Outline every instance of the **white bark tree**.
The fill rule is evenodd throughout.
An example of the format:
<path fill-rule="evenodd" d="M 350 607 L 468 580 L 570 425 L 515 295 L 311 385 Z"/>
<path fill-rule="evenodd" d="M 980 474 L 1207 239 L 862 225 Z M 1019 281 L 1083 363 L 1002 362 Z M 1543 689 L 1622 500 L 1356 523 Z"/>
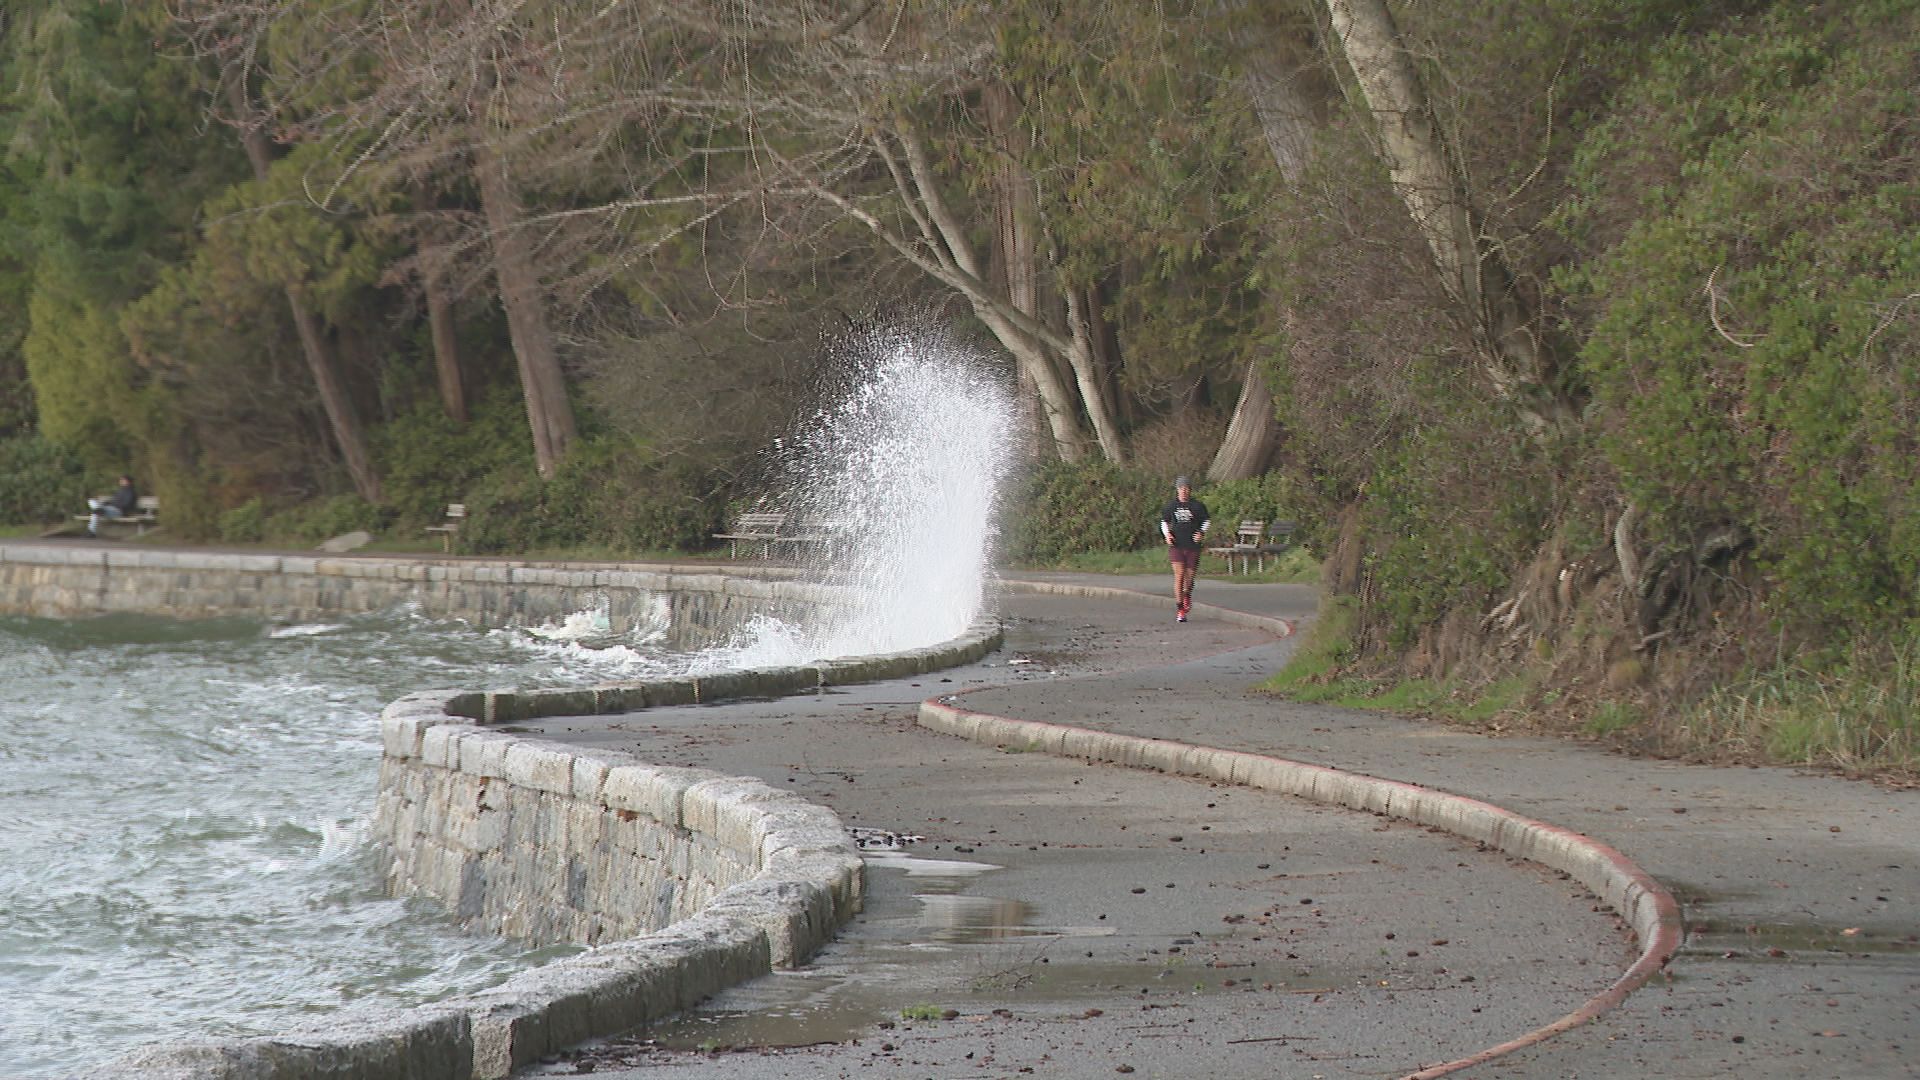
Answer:
<path fill-rule="evenodd" d="M 1556 385 L 1561 360 L 1542 338 L 1541 323 L 1514 289 L 1514 277 L 1499 253 L 1481 242 L 1473 219 L 1468 190 L 1447 148 L 1417 68 L 1385 0 L 1326 0 L 1333 34 L 1372 117 L 1391 182 L 1428 247 L 1445 293 L 1470 317 L 1487 377 L 1532 431 L 1541 432 L 1571 421 L 1573 413 Z"/>
<path fill-rule="evenodd" d="M 919 271 L 961 296 L 1016 363 L 1023 385 L 1032 386 L 1054 455 L 1078 461 L 1095 450 L 1114 462 L 1127 459 L 1110 387 L 1087 326 L 1089 315 L 1067 289 L 1043 289 L 1042 279 L 1058 273 L 1049 256 L 1033 179 L 1022 170 L 1018 108 L 993 72 L 992 14 L 960 2 L 885 9 L 871 4 L 832 17 L 810 0 L 791 0 L 718 13 L 690 3 L 672 8 L 683 24 L 721 37 L 740 58 L 729 86 L 706 99 L 730 96 L 753 140 L 750 148 L 764 191 L 777 198 L 799 193 L 833 207 Z M 1003 273 L 993 274 L 987 251 L 1000 255 Z M 1057 320 L 1050 310 L 1049 292 L 1062 304 Z"/>

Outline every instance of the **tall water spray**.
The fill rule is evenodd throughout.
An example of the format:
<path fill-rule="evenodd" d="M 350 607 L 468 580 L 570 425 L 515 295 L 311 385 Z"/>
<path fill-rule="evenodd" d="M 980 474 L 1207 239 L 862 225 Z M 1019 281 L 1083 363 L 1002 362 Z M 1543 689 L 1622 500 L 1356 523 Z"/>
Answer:
<path fill-rule="evenodd" d="M 819 529 L 824 540 L 812 548 L 811 566 L 848 590 L 850 601 L 795 632 L 793 644 L 809 659 L 905 650 L 949 640 L 964 633 L 983 610 L 999 489 L 1020 448 L 1018 412 L 1003 376 L 984 358 L 938 336 L 903 332 L 874 334 L 836 350 L 848 376 L 846 388 L 786 444 L 785 503 L 797 519 Z"/>

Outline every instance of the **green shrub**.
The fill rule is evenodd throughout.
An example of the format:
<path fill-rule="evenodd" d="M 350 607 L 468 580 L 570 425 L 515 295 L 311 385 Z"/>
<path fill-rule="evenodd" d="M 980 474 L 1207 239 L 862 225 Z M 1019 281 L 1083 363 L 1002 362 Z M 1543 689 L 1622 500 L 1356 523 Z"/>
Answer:
<path fill-rule="evenodd" d="M 460 539 L 464 547 L 479 554 L 593 548 L 618 553 L 665 550 L 694 551 L 710 546 L 710 535 L 721 530 L 724 502 L 709 476 L 691 466 L 666 459 L 613 437 L 581 440 L 552 480 L 542 483 L 530 467 L 505 468 L 476 482 L 468 499 L 469 517 Z"/>
<path fill-rule="evenodd" d="M 540 506 L 540 481 L 530 464 L 497 471 L 469 484 L 466 502 L 469 512 L 459 536 L 459 543 L 463 549 L 473 552 L 494 554 L 523 552 L 538 546 L 533 526 Z"/>
<path fill-rule="evenodd" d="M 712 480 L 691 467 L 672 462 L 664 462 L 646 471 L 636 486 L 626 490 L 627 501 L 614 504 L 618 517 L 616 539 L 628 550 L 658 550 L 697 551 L 711 546 L 713 534 L 724 530 L 724 502 L 712 489 Z"/>
<path fill-rule="evenodd" d="M 500 474 L 532 473 L 532 452 L 524 405 L 515 391 L 503 389 L 486 397 L 472 409 L 470 420 L 464 426 L 448 418 L 436 400 L 382 427 L 375 440 L 387 504 L 397 518 L 419 526 L 441 522 L 446 505 L 457 502 L 476 503 L 476 488 L 487 478 Z"/>
<path fill-rule="evenodd" d="M 27 435 L 0 440 L 0 523 L 21 524 L 55 521 L 84 509 L 89 492 L 86 469 L 77 456 L 37 435 Z"/>
<path fill-rule="evenodd" d="M 1479 605 L 1507 584 L 1513 571 L 1538 549 L 1551 530 L 1553 478 L 1539 445 L 1500 420 L 1499 405 L 1462 396 L 1443 423 L 1409 438 L 1391 455 L 1383 455 L 1363 511 L 1370 542 L 1366 566 L 1380 597 L 1369 618 L 1384 621 L 1389 645 L 1402 648 L 1456 607 Z"/>
<path fill-rule="evenodd" d="M 1240 520 L 1293 521 L 1296 527 L 1293 537 L 1296 544 L 1320 550 L 1329 524 L 1319 508 L 1319 501 L 1301 489 L 1295 480 L 1279 472 L 1271 472 L 1257 477 L 1211 484 L 1196 494 L 1208 507 L 1213 523 L 1211 535 L 1225 539 Z"/>
<path fill-rule="evenodd" d="M 1920 8 L 1904 0 L 1854 4 L 1840 20 L 1824 5 L 1782 5 L 1720 33 L 1677 39 L 1648 57 L 1643 75 L 1624 90 L 1613 119 L 1584 132 L 1562 227 L 1594 248 L 1577 270 L 1560 275 L 1576 303 L 1591 307 L 1594 323 L 1580 360 L 1596 392 L 1602 452 L 1644 517 L 1641 533 L 1655 542 L 1683 548 L 1698 533 L 1734 522 L 1754 537 L 1766 606 L 1786 630 L 1843 645 L 1849 637 L 1879 637 L 1920 610 L 1920 473 L 1914 467 L 1920 325 L 1911 315 L 1911 283 L 1920 277 L 1920 234 L 1913 229 L 1917 179 L 1909 144 L 1916 107 L 1911 43 L 1920 31 Z M 1651 164 L 1662 183 L 1644 183 Z"/>
<path fill-rule="evenodd" d="M 373 505 L 354 495 L 339 495 L 295 506 L 269 516 L 264 524 L 265 538 L 278 542 L 291 542 L 301 544 L 316 544 L 331 537 L 358 530 L 378 532 L 390 521 L 391 513 Z"/>
<path fill-rule="evenodd" d="M 218 515 L 217 523 L 219 540 L 231 543 L 258 543 L 265 539 L 267 511 L 263 500 L 257 497 Z"/>
<path fill-rule="evenodd" d="M 1002 544 L 1005 557 L 1017 563 L 1053 564 L 1068 556 L 1091 551 L 1125 551 L 1157 542 L 1159 513 L 1172 494 L 1165 476 L 1097 461 L 1073 464 L 1053 463 L 1041 466 L 1013 488 L 1003 518 Z"/>

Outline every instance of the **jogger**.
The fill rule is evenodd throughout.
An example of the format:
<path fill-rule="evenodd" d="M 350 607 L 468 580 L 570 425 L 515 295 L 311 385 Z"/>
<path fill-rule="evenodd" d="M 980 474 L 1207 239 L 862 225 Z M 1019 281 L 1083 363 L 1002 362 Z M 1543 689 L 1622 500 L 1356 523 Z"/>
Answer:
<path fill-rule="evenodd" d="M 1211 520 L 1204 504 L 1192 497 L 1189 478 L 1182 476 L 1175 480 L 1176 498 L 1164 508 L 1161 520 L 1161 530 L 1167 545 L 1174 578 L 1178 622 L 1186 622 L 1191 605 L 1192 591 L 1206 530 Z"/>

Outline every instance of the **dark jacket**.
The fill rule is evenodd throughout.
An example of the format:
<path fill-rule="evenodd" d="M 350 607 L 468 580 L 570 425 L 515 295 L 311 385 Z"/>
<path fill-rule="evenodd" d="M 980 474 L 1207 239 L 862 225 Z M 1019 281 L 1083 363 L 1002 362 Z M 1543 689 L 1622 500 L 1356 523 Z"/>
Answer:
<path fill-rule="evenodd" d="M 105 504 L 118 510 L 123 514 L 132 514 L 137 504 L 138 498 L 136 490 L 132 484 L 128 483 L 117 487 L 108 497 Z"/>

